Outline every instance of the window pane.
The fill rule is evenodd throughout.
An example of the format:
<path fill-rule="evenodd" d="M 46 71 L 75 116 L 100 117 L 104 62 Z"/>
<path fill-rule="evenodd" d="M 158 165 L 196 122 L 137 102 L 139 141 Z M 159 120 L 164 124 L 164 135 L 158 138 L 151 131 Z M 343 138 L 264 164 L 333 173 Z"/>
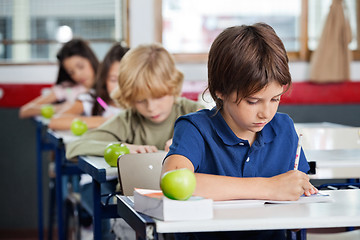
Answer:
<path fill-rule="evenodd" d="M 251 24 L 258 22 L 265 22 L 271 25 L 275 30 L 283 41 L 288 51 L 298 51 L 300 46 L 299 41 L 300 26 L 301 0 L 294 0 L 290 1 L 286 0 L 254 0 L 250 1 L 246 0 L 180 0 L 163 0 L 162 12 L 163 18 L 163 33 L 162 37 L 163 45 L 173 53 L 207 53 L 215 37 L 225 28 L 236 25 Z"/>
<path fill-rule="evenodd" d="M 113 42 L 123 40 L 124 26 L 121 22 L 122 4 L 122 0 L 46 0 L 0 0 L 0 40 L 3 44 L 0 45 L 0 60 L 17 61 L 26 62 L 44 60 L 55 60 L 56 53 L 61 46 L 63 42 L 70 40 L 71 37 L 80 37 L 90 41 L 92 47 L 97 54 L 101 59 Z"/>
<path fill-rule="evenodd" d="M 308 44 L 310 50 L 315 50 L 321 35 L 322 31 L 324 25 L 331 6 L 332 0 L 309 0 L 309 19 L 308 23 L 309 39 Z M 357 33 L 356 28 L 357 30 L 356 11 L 356 0 L 344 0 L 343 3 L 345 13 L 349 20 L 352 31 L 352 41 L 349 45 L 349 49 L 355 50 L 359 48 L 357 44 Z"/>

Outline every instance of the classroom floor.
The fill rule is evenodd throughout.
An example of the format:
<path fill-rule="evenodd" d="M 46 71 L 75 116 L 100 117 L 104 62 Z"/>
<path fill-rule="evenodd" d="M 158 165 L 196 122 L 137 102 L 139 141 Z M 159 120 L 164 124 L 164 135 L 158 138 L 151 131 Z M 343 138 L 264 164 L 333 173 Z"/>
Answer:
<path fill-rule="evenodd" d="M 38 240 L 38 234 L 37 230 L 0 230 L 0 240 Z M 92 227 L 87 227 L 89 228 L 81 228 L 81 240 L 92 240 L 93 238 L 93 232 Z M 54 230 L 52 238 L 53 240 L 57 240 L 57 234 L 56 230 Z M 47 239 L 48 234 L 45 230 L 44 235 L 44 239 Z"/>
<path fill-rule="evenodd" d="M 0 229 L 0 239 L 3 240 L 38 240 L 38 234 L 37 230 L 6 230 L 2 229 L 1 231 Z"/>

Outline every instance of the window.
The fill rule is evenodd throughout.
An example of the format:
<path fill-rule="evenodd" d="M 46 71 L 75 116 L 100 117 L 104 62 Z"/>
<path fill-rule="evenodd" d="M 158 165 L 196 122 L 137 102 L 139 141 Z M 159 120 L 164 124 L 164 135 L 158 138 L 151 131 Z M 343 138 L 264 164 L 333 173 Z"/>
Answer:
<path fill-rule="evenodd" d="M 113 42 L 125 40 L 125 34 L 126 18 L 123 13 L 126 4 L 124 0 L 63 0 L 59 1 L 55 0 L 2 0 L 0 3 L 0 62 L 35 62 L 54 61 L 56 57 L 56 53 L 63 43 L 69 40 L 73 37 L 80 37 L 89 41 L 93 49 L 100 59 L 105 52 L 109 49 Z"/>
<path fill-rule="evenodd" d="M 308 35 L 308 39 L 309 49 L 312 50 L 316 49 L 317 44 L 320 37 L 321 31 L 331 6 L 332 0 L 309 0 L 309 11 L 308 24 L 309 28 Z M 352 41 L 349 45 L 350 49 L 354 50 L 358 49 L 358 44 L 357 40 L 358 36 L 357 31 L 358 26 L 356 16 L 357 16 L 356 9 L 356 0 L 344 0 L 343 4 L 344 8 L 349 20 L 352 31 Z"/>
<path fill-rule="evenodd" d="M 293 51 L 299 50 L 299 42 L 298 29 L 300 18 L 301 0 L 295 0 L 291 1 L 285 0 L 277 0 L 278 4 L 274 4 L 274 1 L 264 0 L 223 0 L 219 1 L 199 0 L 195 1 L 191 0 L 182 0 L 178 1 L 172 0 L 163 0 L 163 44 L 174 53 L 191 53 L 208 52 L 210 46 L 214 39 L 224 28 L 235 25 L 248 24 L 256 22 L 265 22 L 273 26 L 279 35 L 283 40 L 288 50 Z"/>
<path fill-rule="evenodd" d="M 158 24 L 162 31 L 160 38 L 164 46 L 177 56 L 177 59 L 206 61 L 206 55 L 214 38 L 225 28 L 233 25 L 250 24 L 257 22 L 265 22 L 271 25 L 283 41 L 289 55 L 290 59 L 295 59 L 308 60 L 310 52 L 315 49 L 321 34 L 323 25 L 330 7 L 332 0 L 275 0 L 271 1 L 267 0 L 220 0 L 162 0 L 162 4 L 156 4 L 162 6 L 162 22 Z M 344 0 L 344 4 L 349 18 L 353 33 L 353 40 L 350 47 L 355 53 L 359 51 L 359 37 L 357 33 L 360 19 L 358 15 L 359 9 L 358 0 Z"/>

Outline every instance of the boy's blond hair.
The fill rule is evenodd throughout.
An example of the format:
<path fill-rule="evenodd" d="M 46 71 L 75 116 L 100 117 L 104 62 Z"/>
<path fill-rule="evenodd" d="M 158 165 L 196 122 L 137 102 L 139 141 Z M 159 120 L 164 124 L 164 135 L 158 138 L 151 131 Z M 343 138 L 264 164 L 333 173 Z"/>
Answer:
<path fill-rule="evenodd" d="M 120 71 L 118 79 L 118 88 L 112 93 L 112 97 L 121 107 L 126 108 L 133 107 L 135 102 L 148 98 L 158 98 L 167 95 L 180 96 L 183 80 L 183 74 L 176 68 L 174 60 L 171 54 L 159 43 L 152 43 L 154 44 L 139 45 L 139 46 L 128 51 L 120 62 Z"/>

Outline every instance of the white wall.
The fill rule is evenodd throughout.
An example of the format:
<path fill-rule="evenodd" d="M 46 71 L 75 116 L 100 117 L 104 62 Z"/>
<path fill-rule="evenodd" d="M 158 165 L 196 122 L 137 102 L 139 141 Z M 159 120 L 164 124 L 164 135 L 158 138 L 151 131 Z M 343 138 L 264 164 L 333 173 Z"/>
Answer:
<path fill-rule="evenodd" d="M 155 30 L 154 5 L 154 0 L 130 0 L 129 12 L 130 40 L 130 47 L 133 47 L 143 43 L 149 43 L 155 41 Z M 55 81 L 57 68 L 56 65 L 35 65 L 33 66 L 0 66 L 0 83 L 51 83 Z M 190 64 L 182 63 L 177 66 L 185 74 L 185 80 L 197 81 L 206 80 L 207 78 L 207 68 L 206 63 L 198 64 Z M 299 82 L 308 80 L 309 76 L 309 64 L 306 62 L 290 62 L 290 69 L 294 82 Z M 351 81 L 360 81 L 360 60 L 351 64 Z"/>
<path fill-rule="evenodd" d="M 0 66 L 0 83 L 53 83 L 56 79 L 57 69 L 57 65 L 42 65 L 20 66 Z M 186 64 L 182 63 L 178 64 L 178 68 L 184 73 L 186 81 L 198 81 L 207 80 L 207 68 L 206 64 Z M 290 70 L 294 82 L 299 82 L 308 80 L 309 76 L 309 68 L 308 63 L 304 62 L 290 62 Z M 360 61 L 352 62 L 351 69 L 351 81 L 360 81 Z"/>

